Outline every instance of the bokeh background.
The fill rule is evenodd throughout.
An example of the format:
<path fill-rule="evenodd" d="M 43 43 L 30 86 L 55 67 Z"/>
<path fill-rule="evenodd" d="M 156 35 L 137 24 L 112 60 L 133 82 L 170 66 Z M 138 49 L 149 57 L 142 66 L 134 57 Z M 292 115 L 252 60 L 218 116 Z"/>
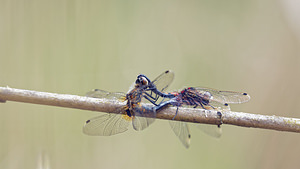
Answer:
<path fill-rule="evenodd" d="M 300 11 L 300 2 L 291 0 L 257 0 L 249 1 L 229 0 L 225 1 L 213 0 L 164 1 L 120 0 L 107 1 L 53 0 L 0 0 L 0 85 L 32 90 L 81 95 L 94 88 L 112 91 L 126 92 L 138 74 L 142 73 L 153 79 L 167 69 L 175 71 L 175 79 L 169 90 L 174 90 L 189 86 L 205 86 L 223 90 L 246 91 L 253 97 L 249 103 L 233 106 L 231 110 L 270 115 L 274 115 L 300 118 Z M 87 136 L 82 133 L 82 126 L 86 120 L 100 114 L 95 112 L 14 102 L 9 102 L 0 105 L 0 168 L 10 169 L 21 168 L 70 168 L 74 169 L 91 168 L 129 169 L 142 168 L 146 169 L 159 168 L 165 169 L 184 168 L 228 168 L 232 169 L 269 168 L 300 168 L 300 134 L 258 129 L 254 129 L 223 125 L 223 136 L 217 139 L 207 136 L 191 124 L 192 140 L 190 149 L 185 149 L 173 133 L 166 120 L 157 120 L 152 126 L 141 132 L 137 132 L 132 129 L 125 133 L 109 137 L 95 137 Z"/>

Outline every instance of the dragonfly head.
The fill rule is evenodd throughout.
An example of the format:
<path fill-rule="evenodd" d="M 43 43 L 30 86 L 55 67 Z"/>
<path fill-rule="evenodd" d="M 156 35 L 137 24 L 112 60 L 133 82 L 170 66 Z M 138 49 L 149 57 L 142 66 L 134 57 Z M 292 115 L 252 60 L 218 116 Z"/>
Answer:
<path fill-rule="evenodd" d="M 135 83 L 136 83 L 136 85 L 142 86 L 146 86 L 150 83 L 148 82 L 151 82 L 145 75 L 141 74 L 140 75 L 139 74 Z"/>

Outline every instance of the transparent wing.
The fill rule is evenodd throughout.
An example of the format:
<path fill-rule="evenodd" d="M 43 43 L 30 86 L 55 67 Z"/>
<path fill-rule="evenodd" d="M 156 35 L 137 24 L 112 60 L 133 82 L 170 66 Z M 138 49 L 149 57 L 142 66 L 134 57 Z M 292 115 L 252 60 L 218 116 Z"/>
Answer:
<path fill-rule="evenodd" d="M 148 118 L 135 116 L 132 122 L 133 124 L 133 128 L 138 131 L 142 130 L 146 128 L 151 124 L 154 122 L 154 118 Z"/>
<path fill-rule="evenodd" d="M 225 91 L 221 91 L 209 88 L 201 87 L 196 87 L 195 89 L 200 93 L 208 92 L 212 95 L 212 99 L 210 99 L 224 104 L 227 103 L 232 103 L 237 104 L 247 102 L 250 100 L 250 96 L 246 93 L 241 92 Z"/>
<path fill-rule="evenodd" d="M 135 115 L 132 122 L 133 126 L 134 129 L 138 131 L 142 130 L 146 128 L 155 121 L 156 113 L 157 112 L 153 111 L 151 107 L 143 106 L 141 107 L 135 107 L 133 110 Z"/>
<path fill-rule="evenodd" d="M 83 132 L 88 135 L 97 136 L 95 135 L 104 136 L 108 136 L 124 132 L 128 129 L 129 122 L 131 121 L 131 117 L 130 117 L 124 113 L 124 108 L 122 107 L 114 110 L 113 113 L 106 114 L 92 118 L 86 121 L 86 122 L 83 128 Z"/>
<path fill-rule="evenodd" d="M 173 72 L 169 70 L 168 70 L 164 72 L 151 82 L 155 85 L 158 90 L 162 92 L 166 91 L 166 90 L 172 82 L 174 78 L 174 72 Z"/>
<path fill-rule="evenodd" d="M 197 124 L 197 128 L 204 132 L 204 133 L 208 135 L 216 138 L 220 138 L 222 134 L 222 128 L 215 125 L 203 124 Z"/>
<path fill-rule="evenodd" d="M 226 111 L 230 110 L 230 106 L 228 104 L 224 104 L 213 100 L 210 100 L 209 105 L 203 105 L 203 108 L 199 103 L 199 106 L 197 103 L 197 106 L 193 104 L 193 105 L 188 104 L 187 102 L 183 102 L 183 105 L 182 103 L 181 107 L 194 108 L 204 109 L 209 110 L 214 110 L 212 109 L 221 111 L 224 110 L 228 110 Z M 180 110 L 179 108 L 179 112 L 180 114 Z"/>
<path fill-rule="evenodd" d="M 83 133 L 93 136 L 108 136 L 113 135 L 124 132 L 128 130 L 128 126 L 130 121 L 130 119 L 127 115 L 128 118 L 126 118 L 126 116 L 122 114 L 117 114 L 109 113 L 111 114 L 106 114 L 92 118 L 86 121 L 86 122 L 83 128 Z"/>
<path fill-rule="evenodd" d="M 91 91 L 86 94 L 87 97 L 100 98 L 114 99 L 115 100 L 125 97 L 125 94 L 121 92 L 110 92 L 98 89 L 95 89 Z"/>
<path fill-rule="evenodd" d="M 191 137 L 188 125 L 187 123 L 178 121 L 172 121 L 174 120 L 170 121 L 169 122 L 169 123 L 172 129 L 175 134 L 180 140 L 185 147 L 188 148 L 189 148 Z"/>
<path fill-rule="evenodd" d="M 213 109 L 221 111 L 224 110 L 230 110 L 230 106 L 228 104 L 222 103 L 212 100 L 210 100 L 209 105 L 205 106 L 204 105 L 204 109 L 210 110 Z M 197 106 L 197 108 L 201 108 L 201 106 Z"/>
<path fill-rule="evenodd" d="M 172 71 L 168 70 L 167 70 L 160 75 L 151 82 L 154 86 L 155 85 L 157 90 L 163 93 L 164 92 L 166 92 L 166 90 L 170 85 L 172 82 L 174 78 L 174 73 Z M 161 103 L 162 101 L 169 100 L 169 99 L 158 97 L 160 96 L 156 94 L 151 91 L 147 91 L 148 95 L 152 96 L 154 102 L 157 103 Z M 143 99 L 143 101 L 146 101 L 148 99 Z"/>

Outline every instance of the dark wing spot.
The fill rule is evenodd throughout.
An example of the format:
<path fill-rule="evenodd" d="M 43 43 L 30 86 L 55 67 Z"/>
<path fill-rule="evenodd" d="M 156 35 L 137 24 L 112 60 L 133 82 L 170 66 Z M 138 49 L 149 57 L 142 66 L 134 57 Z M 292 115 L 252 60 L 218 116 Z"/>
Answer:
<path fill-rule="evenodd" d="M 243 93 L 243 95 L 249 95 L 247 93 Z"/>
<path fill-rule="evenodd" d="M 100 89 L 94 89 L 94 91 L 100 91 Z"/>
<path fill-rule="evenodd" d="M 190 133 L 188 136 L 189 140 L 191 137 Z"/>
<path fill-rule="evenodd" d="M 226 104 L 225 102 L 224 106 L 228 106 L 227 102 Z"/>
<path fill-rule="evenodd" d="M 169 70 L 168 70 L 166 71 L 165 72 L 165 73 L 169 73 Z"/>
<path fill-rule="evenodd" d="M 89 123 L 90 121 L 91 120 L 87 120 L 86 123 Z"/>

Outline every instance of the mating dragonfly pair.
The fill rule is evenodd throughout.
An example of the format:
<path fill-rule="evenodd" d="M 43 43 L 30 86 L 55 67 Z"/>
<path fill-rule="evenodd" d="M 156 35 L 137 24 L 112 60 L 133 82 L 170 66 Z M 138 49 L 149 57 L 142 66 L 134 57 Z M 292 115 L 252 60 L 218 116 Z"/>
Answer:
<path fill-rule="evenodd" d="M 113 111 L 113 115 L 111 113 L 95 117 L 91 119 L 87 120 L 83 128 L 83 132 L 88 135 L 99 136 L 108 136 L 124 132 L 128 129 L 129 124 L 132 123 L 133 128 L 138 131 L 146 128 L 153 123 L 156 117 L 156 112 L 158 112 L 162 109 L 170 105 L 177 107 L 176 115 L 174 117 L 178 114 L 179 107 L 186 106 L 197 108 L 222 110 L 230 110 L 229 104 L 234 103 L 234 104 L 246 102 L 250 100 L 250 96 L 246 93 L 226 91 L 221 91 L 213 89 L 200 87 L 189 87 L 177 92 L 166 93 L 166 90 L 174 79 L 174 73 L 171 71 L 166 71 L 152 81 L 149 78 L 142 74 L 138 75 L 133 88 L 129 90 L 127 94 L 119 92 L 117 93 L 113 93 L 97 89 L 87 93 L 87 97 L 103 98 L 126 101 L 126 105 Z M 170 123 L 172 129 L 186 148 L 189 148 L 191 136 L 188 126 L 186 122 L 183 122 L 171 120 Z M 152 106 L 143 106 L 140 102 L 148 101 L 154 105 Z"/>

